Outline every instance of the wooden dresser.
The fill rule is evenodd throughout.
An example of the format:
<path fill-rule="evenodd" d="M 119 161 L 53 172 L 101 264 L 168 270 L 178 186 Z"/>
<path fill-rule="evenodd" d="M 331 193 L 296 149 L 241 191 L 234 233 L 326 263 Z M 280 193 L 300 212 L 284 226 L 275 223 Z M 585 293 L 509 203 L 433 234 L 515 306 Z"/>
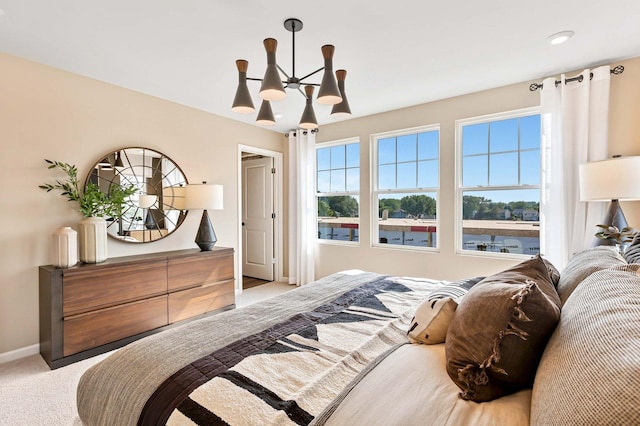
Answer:
<path fill-rule="evenodd" d="M 96 264 L 80 264 L 74 267 L 61 269 L 48 265 L 39 267 L 40 339 L 40 353 L 48 364 L 53 369 L 123 346 L 133 341 L 175 325 L 212 313 L 235 308 L 234 271 L 234 253 L 232 248 L 215 247 L 211 252 L 192 249 L 115 258 Z"/>

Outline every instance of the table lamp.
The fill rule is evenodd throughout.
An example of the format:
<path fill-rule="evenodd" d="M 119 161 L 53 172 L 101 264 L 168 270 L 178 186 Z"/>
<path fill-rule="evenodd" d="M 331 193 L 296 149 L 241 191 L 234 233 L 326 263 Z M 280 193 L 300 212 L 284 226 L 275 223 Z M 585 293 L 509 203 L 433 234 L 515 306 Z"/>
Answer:
<path fill-rule="evenodd" d="M 144 222 L 144 226 L 148 229 L 153 229 L 157 226 L 154 218 L 150 208 L 155 205 L 158 199 L 157 195 L 145 194 L 140 194 L 138 200 L 138 206 L 144 210 L 147 210 L 146 215 Z"/>
<path fill-rule="evenodd" d="M 172 186 L 163 188 L 163 210 L 185 210 L 185 201 L 186 187 L 182 186 Z"/>
<path fill-rule="evenodd" d="M 209 217 L 207 210 L 223 210 L 223 186 L 218 184 L 207 184 L 206 181 L 201 184 L 187 184 L 185 194 L 185 209 L 190 210 L 203 210 L 202 218 L 196 236 L 195 241 L 202 251 L 211 251 L 217 241 L 217 238 Z"/>
<path fill-rule="evenodd" d="M 579 166 L 580 196 L 580 201 L 610 201 L 609 209 L 601 224 L 616 227 L 620 230 L 629 226 L 619 203 L 620 200 L 640 200 L 640 156 L 623 157 L 618 155 L 610 159 L 583 164 Z M 611 245 L 611 241 L 604 239 L 595 239 L 593 245 Z"/>

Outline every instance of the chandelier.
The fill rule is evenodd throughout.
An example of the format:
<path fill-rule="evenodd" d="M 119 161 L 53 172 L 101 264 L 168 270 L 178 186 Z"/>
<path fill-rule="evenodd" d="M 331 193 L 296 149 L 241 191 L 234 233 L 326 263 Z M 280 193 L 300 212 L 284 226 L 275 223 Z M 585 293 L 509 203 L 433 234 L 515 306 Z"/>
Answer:
<path fill-rule="evenodd" d="M 338 118 L 349 117 L 351 113 L 344 89 L 344 83 L 346 76 L 346 70 L 338 70 L 333 73 L 333 55 L 335 49 L 333 45 L 324 45 L 321 49 L 324 60 L 324 66 L 300 78 L 295 75 L 295 33 L 301 30 L 303 26 L 302 21 L 292 18 L 284 21 L 284 27 L 292 33 L 292 69 L 290 77 L 276 61 L 277 40 L 268 37 L 263 42 L 267 55 L 267 65 L 264 77 L 260 79 L 247 77 L 248 61 L 240 59 L 236 63 L 239 75 L 239 81 L 232 107 L 232 111 L 246 114 L 253 113 L 255 109 L 246 81 L 250 80 L 262 82 L 259 93 L 262 103 L 255 122 L 261 125 L 275 125 L 275 120 L 271 105 L 271 101 L 280 101 L 287 96 L 285 89 L 291 89 L 299 91 L 306 98 L 306 104 L 298 126 L 303 129 L 316 129 L 318 125 L 312 102 L 313 94 L 315 86 L 319 86 L 316 102 L 323 104 L 333 105 L 331 116 Z M 323 76 L 320 84 L 304 82 L 306 79 L 324 70 Z M 304 85 L 304 91 L 300 88 Z"/>

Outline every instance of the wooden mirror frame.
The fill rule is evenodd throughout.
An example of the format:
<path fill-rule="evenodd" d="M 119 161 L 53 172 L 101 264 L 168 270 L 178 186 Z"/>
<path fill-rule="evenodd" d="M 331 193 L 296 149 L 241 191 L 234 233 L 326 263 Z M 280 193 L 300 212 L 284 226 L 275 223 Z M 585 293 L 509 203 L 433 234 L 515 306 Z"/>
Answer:
<path fill-rule="evenodd" d="M 188 182 L 185 174 L 176 163 L 167 156 L 152 149 L 140 147 L 125 147 L 102 156 L 100 161 L 94 165 L 86 179 L 85 186 L 90 182 L 97 184 L 106 193 L 113 184 L 124 185 L 133 185 L 139 190 L 126 200 L 122 215 L 118 218 L 107 218 L 107 232 L 110 237 L 126 242 L 143 243 L 157 241 L 171 234 L 182 224 L 188 212 L 184 207 L 184 192 Z M 146 204 L 153 201 L 148 208 Z M 139 196 L 152 196 L 144 198 Z"/>

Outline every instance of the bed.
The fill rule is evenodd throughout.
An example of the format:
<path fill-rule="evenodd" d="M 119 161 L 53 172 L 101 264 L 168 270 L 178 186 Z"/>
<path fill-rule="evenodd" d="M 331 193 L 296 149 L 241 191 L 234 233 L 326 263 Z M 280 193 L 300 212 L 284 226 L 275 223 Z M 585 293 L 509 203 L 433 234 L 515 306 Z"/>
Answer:
<path fill-rule="evenodd" d="M 407 341 L 407 329 L 416 307 L 431 291 L 443 285 L 444 281 L 390 276 L 354 270 L 334 274 L 266 301 L 192 322 L 133 343 L 119 350 L 91 368 L 82 377 L 78 386 L 77 400 L 79 416 L 85 425 L 294 424 L 309 424 L 318 420 L 339 394 L 365 369 Z"/>
<path fill-rule="evenodd" d="M 189 323 L 128 345 L 86 371 L 78 385 L 78 412 L 85 425 L 296 425 L 328 426 L 384 424 L 395 425 L 531 425 L 640 424 L 640 334 L 637 326 L 640 315 L 640 259 L 627 260 L 613 247 L 590 248 L 573 256 L 561 274 L 539 255 L 490 276 L 468 278 L 451 283 L 426 279 L 388 276 L 362 271 L 344 271 L 269 300 Z M 451 296 L 458 300 L 450 312 Z"/>

